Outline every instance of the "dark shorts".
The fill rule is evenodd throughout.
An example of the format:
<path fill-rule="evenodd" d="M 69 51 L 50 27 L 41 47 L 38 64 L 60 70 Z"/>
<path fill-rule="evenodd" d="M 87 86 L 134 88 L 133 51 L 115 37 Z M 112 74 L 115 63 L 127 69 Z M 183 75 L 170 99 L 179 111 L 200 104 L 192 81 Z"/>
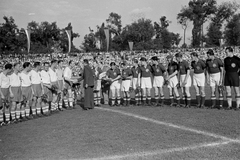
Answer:
<path fill-rule="evenodd" d="M 21 102 L 22 100 L 22 94 L 21 87 L 11 87 L 12 92 L 14 96 L 11 100 L 13 101 L 11 102 Z"/>
<path fill-rule="evenodd" d="M 63 91 L 64 87 L 64 80 L 58 80 L 58 86 L 60 91 Z"/>
<path fill-rule="evenodd" d="M 56 87 L 55 88 L 55 90 L 51 90 L 52 94 L 56 94 L 55 95 L 58 93 L 59 87 L 57 80 L 56 82 L 52 82 L 52 86 Z"/>
<path fill-rule="evenodd" d="M 232 73 L 227 73 L 225 74 L 224 85 L 225 86 L 239 87 L 239 76 L 237 72 L 230 72 Z"/>
<path fill-rule="evenodd" d="M 29 87 L 22 87 L 22 94 L 26 99 L 24 100 L 28 101 L 31 101 L 33 96 L 32 94 L 32 90 L 31 86 L 27 86 Z"/>
<path fill-rule="evenodd" d="M 53 96 L 51 90 L 45 86 L 43 86 L 44 91 L 44 95 L 45 93 L 47 95 L 47 99 L 45 99 L 49 102 L 51 102 L 53 98 Z"/>
<path fill-rule="evenodd" d="M 42 95 L 42 88 L 41 84 L 33 84 L 32 87 L 34 92 L 34 96 L 38 98 L 40 98 Z"/>
<path fill-rule="evenodd" d="M 9 88 L 1 88 L 1 90 L 4 96 L 6 101 L 10 101 L 10 95 Z M 0 97 L 0 106 L 3 106 L 2 100 Z"/>

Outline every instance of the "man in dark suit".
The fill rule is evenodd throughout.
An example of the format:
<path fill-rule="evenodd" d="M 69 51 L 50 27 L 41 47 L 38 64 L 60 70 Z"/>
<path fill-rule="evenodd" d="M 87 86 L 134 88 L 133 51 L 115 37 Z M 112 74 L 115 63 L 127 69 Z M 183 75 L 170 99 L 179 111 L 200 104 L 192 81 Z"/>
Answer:
<path fill-rule="evenodd" d="M 95 108 L 94 107 L 94 96 L 93 92 L 94 84 L 94 75 L 93 71 L 89 65 L 89 61 L 86 59 L 84 59 L 84 63 L 83 78 L 84 82 L 83 84 L 85 89 L 84 100 L 84 105 L 83 109 L 86 110 Z"/>

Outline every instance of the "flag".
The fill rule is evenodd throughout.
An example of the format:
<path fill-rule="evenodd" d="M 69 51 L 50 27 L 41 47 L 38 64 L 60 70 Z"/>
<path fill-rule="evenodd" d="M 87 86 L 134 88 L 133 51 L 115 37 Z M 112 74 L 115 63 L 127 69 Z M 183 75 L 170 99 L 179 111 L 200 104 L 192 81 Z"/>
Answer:
<path fill-rule="evenodd" d="M 109 30 L 110 29 L 106 28 L 104 30 L 106 38 L 107 44 L 107 51 L 108 53 L 109 45 Z"/>
<path fill-rule="evenodd" d="M 66 34 L 67 32 L 68 40 L 68 47 L 69 45 L 68 53 L 70 53 L 71 49 L 71 30 L 65 30 Z"/>
<path fill-rule="evenodd" d="M 31 30 L 29 29 L 25 29 L 25 31 L 27 38 L 27 48 L 29 54 L 30 48 L 30 40 Z"/>
<path fill-rule="evenodd" d="M 132 51 L 133 47 L 133 42 L 128 42 L 129 44 L 130 51 Z"/>

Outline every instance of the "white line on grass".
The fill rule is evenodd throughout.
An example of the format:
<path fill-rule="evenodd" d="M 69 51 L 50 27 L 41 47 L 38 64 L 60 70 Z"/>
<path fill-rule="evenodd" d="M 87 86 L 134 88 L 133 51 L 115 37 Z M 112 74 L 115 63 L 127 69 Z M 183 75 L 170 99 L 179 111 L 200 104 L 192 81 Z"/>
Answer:
<path fill-rule="evenodd" d="M 146 158 L 152 156 L 159 156 L 163 154 L 171 153 L 176 152 L 183 152 L 189 150 L 193 150 L 206 147 L 216 147 L 224 145 L 231 143 L 231 141 L 220 141 L 218 142 L 208 143 L 204 143 L 196 145 L 191 145 L 186 147 L 172 148 L 168 149 L 164 149 L 153 151 L 142 152 L 128 153 L 130 154 L 117 155 L 101 157 L 89 159 L 82 159 L 85 160 L 114 160 L 129 159 L 133 159 Z"/>
<path fill-rule="evenodd" d="M 199 134 L 216 138 L 219 138 L 226 141 L 230 141 L 235 143 L 239 143 L 240 145 L 240 140 L 236 139 L 234 139 L 223 136 L 208 132 L 195 129 L 191 128 L 181 125 L 176 125 L 171 123 L 155 120 L 151 118 L 149 118 L 142 116 L 126 112 L 118 110 L 106 108 L 98 108 L 96 109 L 108 111 L 111 112 L 113 112 L 128 116 L 147 121 L 157 124 L 166 126 L 179 129 L 182 130 L 188 131 Z"/>

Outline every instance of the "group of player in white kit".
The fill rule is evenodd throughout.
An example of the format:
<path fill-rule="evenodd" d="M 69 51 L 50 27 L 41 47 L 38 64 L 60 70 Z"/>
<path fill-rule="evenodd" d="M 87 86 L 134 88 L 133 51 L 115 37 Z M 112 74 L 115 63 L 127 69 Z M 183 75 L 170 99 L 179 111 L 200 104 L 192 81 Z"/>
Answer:
<path fill-rule="evenodd" d="M 75 64 L 73 61 L 69 61 L 68 65 L 63 69 L 63 60 L 53 60 L 50 62 L 43 62 L 45 63 L 35 62 L 32 65 L 30 62 L 20 63 L 11 64 L 9 63 L 4 66 L 3 70 L 0 74 L 0 94 L 1 98 L 0 103 L 0 124 L 1 126 L 19 122 L 24 121 L 38 117 L 47 116 L 52 112 L 63 111 L 63 104 L 65 109 L 70 109 L 74 108 L 74 96 L 72 90 L 72 84 L 77 83 L 77 79 L 72 77 L 72 69 Z"/>
<path fill-rule="evenodd" d="M 227 56 L 223 61 L 214 55 L 213 49 L 209 49 L 207 53 L 208 59 L 205 61 L 199 58 L 196 52 L 191 52 L 191 64 L 183 59 L 183 54 L 179 53 L 175 54 L 175 62 L 174 60 L 174 56 L 170 55 L 166 57 L 167 61 L 167 65 L 165 68 L 160 62 L 158 57 L 152 57 L 150 63 L 148 63 L 146 58 L 134 59 L 131 67 L 125 63 L 121 63 L 121 67 L 119 69 L 113 61 L 110 65 L 111 68 L 107 71 L 105 79 L 111 82 L 110 88 L 112 95 L 111 106 L 117 106 L 121 105 L 121 94 L 123 97 L 123 105 L 130 105 L 130 93 L 132 89 L 135 92 L 134 97 L 135 105 L 147 105 L 164 106 L 166 103 L 164 98 L 169 97 L 170 101 L 170 106 L 175 106 L 179 107 L 182 106 L 187 108 L 192 106 L 191 101 L 192 96 L 189 87 L 194 86 L 197 104 L 196 107 L 201 108 L 205 108 L 205 87 L 208 83 L 211 89 L 211 106 L 208 108 L 217 108 L 222 109 L 224 100 L 224 92 L 226 88 L 226 95 L 228 106 L 226 109 L 232 109 L 232 100 L 231 89 L 233 88 L 235 92 L 235 97 L 237 105 L 235 109 L 238 110 L 240 106 L 239 81 L 239 77 L 238 75 L 240 67 L 240 62 L 238 57 L 233 55 L 233 48 L 229 47 L 225 49 Z M 151 102 L 151 89 L 154 89 L 154 103 Z M 165 86 L 169 87 L 169 95 L 165 92 L 163 88 Z M 182 98 L 180 97 L 179 91 L 180 87 L 183 94 Z M 193 75 L 189 75 L 192 69 Z M 180 103 L 183 98 L 184 103 Z"/>

